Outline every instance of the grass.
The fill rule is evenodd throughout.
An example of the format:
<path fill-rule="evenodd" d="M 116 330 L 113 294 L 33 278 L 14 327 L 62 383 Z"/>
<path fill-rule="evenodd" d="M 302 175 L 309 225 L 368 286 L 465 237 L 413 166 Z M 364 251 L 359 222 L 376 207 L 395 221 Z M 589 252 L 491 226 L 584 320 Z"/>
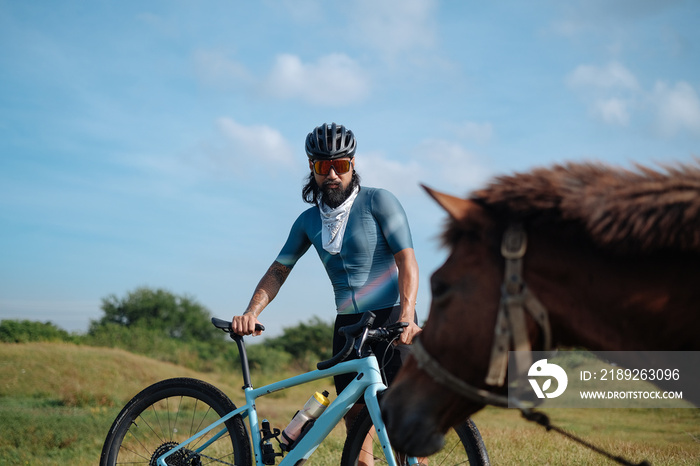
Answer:
<path fill-rule="evenodd" d="M 546 412 L 552 424 L 563 429 L 612 454 L 636 463 L 646 460 L 653 465 L 700 465 L 700 409 L 553 409 Z M 493 464 L 554 465 L 566 464 L 587 465 L 610 465 L 617 464 L 553 431 L 548 431 L 543 427 L 523 419 L 517 410 L 488 408 L 476 414 L 473 418 L 483 436 Z"/>
<path fill-rule="evenodd" d="M 185 376 L 203 379 L 219 387 L 238 405 L 243 404 L 240 374 L 201 373 L 120 350 L 58 343 L 0 344 L 0 464 L 29 465 L 97 465 L 105 434 L 122 406 L 142 388 L 164 378 Z M 655 465 L 700 465 L 700 409 L 553 409 L 547 411 L 553 423 L 611 452 L 636 462 L 646 459 Z M 484 438 L 493 464 L 552 465 L 564 464 L 593 465 L 613 463 L 559 435 L 522 419 L 516 410 L 487 409 L 475 414 L 474 419 Z M 283 429 L 294 413 L 314 391 L 327 389 L 333 395 L 332 380 L 324 380 L 321 384 L 301 386 L 261 398 L 257 405 L 260 417 L 269 419 L 273 426 Z M 306 464 L 338 464 L 346 430 L 340 425 Z M 272 381 L 272 375 L 252 375 L 256 387 Z M 278 379 L 289 374 L 274 374 Z"/>
<path fill-rule="evenodd" d="M 195 377 L 214 384 L 227 394 L 237 406 L 244 404 L 241 375 L 233 368 L 228 374 L 198 372 L 117 349 L 81 346 L 64 343 L 29 343 L 25 344 L 0 344 L 0 464 L 57 465 L 69 462 L 75 465 L 94 465 L 98 463 L 103 441 L 109 428 L 124 404 L 143 388 L 160 380 L 173 377 Z M 270 420 L 273 426 L 283 429 L 295 413 L 314 391 L 326 390 L 334 394 L 332 379 L 327 379 L 321 384 L 300 386 L 260 398 L 257 403 L 259 415 Z M 337 428 L 313 457 L 323 459 L 320 464 L 338 464 L 346 430 L 342 426 Z M 253 382 L 258 386 L 274 381 L 273 375 L 253 374 Z M 281 378 L 293 374 L 277 373 L 274 377 Z"/>
<path fill-rule="evenodd" d="M 95 435 L 99 432 L 106 432 L 110 422 L 109 418 L 116 416 L 118 410 L 92 410 L 88 408 L 79 408 L 60 406 L 55 403 L 38 399 L 21 399 L 8 402 L 4 398 L 0 411 L 0 464 L 29 465 L 41 464 L 52 465 L 72 463 L 82 465 L 97 464 L 103 435 Z"/>

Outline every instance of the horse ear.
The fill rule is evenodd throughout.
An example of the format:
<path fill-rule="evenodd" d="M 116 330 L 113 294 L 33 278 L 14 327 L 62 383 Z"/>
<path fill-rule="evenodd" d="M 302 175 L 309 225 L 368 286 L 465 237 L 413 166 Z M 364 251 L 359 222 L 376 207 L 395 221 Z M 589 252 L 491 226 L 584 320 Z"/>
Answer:
<path fill-rule="evenodd" d="M 436 202 L 444 209 L 448 212 L 451 217 L 458 221 L 462 221 L 466 219 L 469 211 L 475 210 L 480 208 L 470 200 L 459 198 L 454 196 L 439 192 L 424 185 L 421 185 Z"/>

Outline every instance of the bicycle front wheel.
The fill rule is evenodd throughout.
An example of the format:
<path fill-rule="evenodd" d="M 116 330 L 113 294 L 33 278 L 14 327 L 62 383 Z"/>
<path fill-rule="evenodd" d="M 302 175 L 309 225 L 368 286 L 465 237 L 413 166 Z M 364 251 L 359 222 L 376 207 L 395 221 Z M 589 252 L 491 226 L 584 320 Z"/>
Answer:
<path fill-rule="evenodd" d="M 461 465 L 484 466 L 491 464 L 482 438 L 475 424 L 469 419 L 464 423 L 455 427 L 448 432 L 444 447 L 428 459 L 428 464 L 445 465 Z M 374 432 L 372 420 L 366 407 L 359 414 L 349 432 L 344 447 L 341 462 L 341 466 L 357 466 L 361 455 L 371 455 L 374 459 L 375 464 L 386 464 L 386 459 L 382 447 Z M 408 465 L 406 459 L 398 456 L 396 460 L 399 465 Z M 369 443 L 371 438 L 371 448 Z"/>
<path fill-rule="evenodd" d="M 171 450 L 199 431 L 237 408 L 226 395 L 211 384 L 192 378 L 176 378 L 162 381 L 148 387 L 135 396 L 123 409 L 112 425 L 104 444 L 100 462 L 100 466 L 114 466 L 122 464 L 155 466 L 158 457 Z M 168 458 L 168 465 L 220 464 L 225 465 L 251 465 L 251 449 L 247 430 L 240 416 L 234 416 L 223 425 L 196 439 Z M 213 442 L 200 452 L 195 451 L 209 441 Z M 223 435 L 214 439 L 224 429 Z"/>

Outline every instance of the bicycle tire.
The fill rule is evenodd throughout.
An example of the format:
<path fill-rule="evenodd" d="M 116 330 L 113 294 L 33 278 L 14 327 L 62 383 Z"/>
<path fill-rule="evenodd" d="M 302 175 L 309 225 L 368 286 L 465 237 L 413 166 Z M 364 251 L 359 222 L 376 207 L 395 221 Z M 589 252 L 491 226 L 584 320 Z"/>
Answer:
<path fill-rule="evenodd" d="M 112 424 L 103 446 L 100 462 L 100 466 L 116 466 L 122 464 L 155 466 L 156 458 L 187 439 L 197 432 L 237 408 L 225 394 L 209 383 L 191 378 L 175 378 L 161 381 L 146 388 L 129 401 Z M 249 466 L 252 462 L 249 435 L 239 414 L 224 423 L 228 431 L 198 455 L 191 450 L 212 438 L 220 429 L 215 429 L 168 458 L 168 465 L 215 464 Z"/>
<path fill-rule="evenodd" d="M 444 448 L 428 458 L 429 464 L 454 465 L 488 466 L 490 462 L 486 448 L 478 429 L 471 419 L 451 429 L 446 438 L 446 442 Z M 341 466 L 357 466 L 360 453 L 365 439 L 373 426 L 372 421 L 366 406 L 359 414 L 349 431 L 342 453 Z M 372 439 L 373 447 L 372 456 L 378 465 L 386 462 L 383 450 L 377 439 L 374 435 Z M 409 464 L 403 459 L 397 457 L 397 463 L 401 465 Z M 462 448 L 458 448 L 461 444 Z"/>

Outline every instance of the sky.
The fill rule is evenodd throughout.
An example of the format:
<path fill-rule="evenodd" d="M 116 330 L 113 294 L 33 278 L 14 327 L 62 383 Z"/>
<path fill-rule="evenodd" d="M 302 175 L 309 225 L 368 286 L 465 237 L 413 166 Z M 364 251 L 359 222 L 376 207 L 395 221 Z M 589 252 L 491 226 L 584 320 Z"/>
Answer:
<path fill-rule="evenodd" d="M 420 273 L 417 313 L 423 322 L 430 306 L 429 278 L 447 256 L 437 239 L 446 216 L 420 188 L 420 183 L 462 197 L 494 177 L 557 163 L 595 161 L 623 166 L 695 163 L 700 153 L 700 4 L 690 0 L 551 0 L 479 2 L 422 0 L 352 1 L 291 0 L 235 1 L 0 1 L 0 319 L 47 320 L 71 332 L 84 333 L 102 314 L 101 299 L 147 286 L 194 298 L 215 316 L 227 319 L 243 312 L 260 278 L 277 256 L 296 217 L 305 209 L 300 190 L 309 171 L 303 147 L 306 134 L 325 121 L 346 125 L 357 137 L 356 166 L 364 185 L 387 188 L 399 198 L 409 216 Z M 316 316 L 330 323 L 336 313 L 331 286 L 316 253 L 311 249 L 298 263 L 279 294 L 260 317 L 270 337 Z"/>

